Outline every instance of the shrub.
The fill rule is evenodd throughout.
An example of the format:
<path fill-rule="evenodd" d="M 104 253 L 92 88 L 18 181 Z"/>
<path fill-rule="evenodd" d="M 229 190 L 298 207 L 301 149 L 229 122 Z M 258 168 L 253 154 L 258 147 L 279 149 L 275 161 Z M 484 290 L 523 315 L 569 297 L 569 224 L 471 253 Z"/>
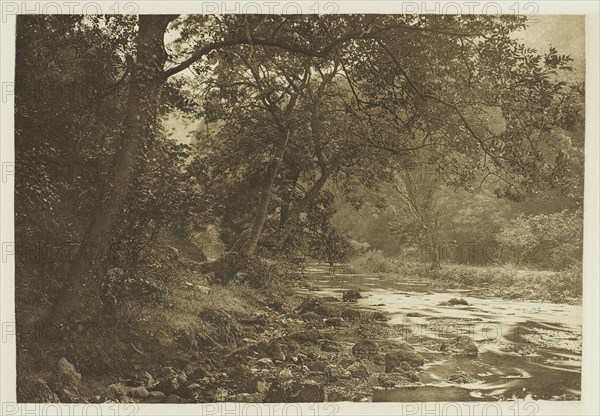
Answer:
<path fill-rule="evenodd" d="M 361 256 L 353 258 L 351 262 L 357 271 L 367 273 L 389 273 L 398 272 L 399 268 L 398 262 L 384 256 L 382 251 L 378 250 L 370 250 Z"/>

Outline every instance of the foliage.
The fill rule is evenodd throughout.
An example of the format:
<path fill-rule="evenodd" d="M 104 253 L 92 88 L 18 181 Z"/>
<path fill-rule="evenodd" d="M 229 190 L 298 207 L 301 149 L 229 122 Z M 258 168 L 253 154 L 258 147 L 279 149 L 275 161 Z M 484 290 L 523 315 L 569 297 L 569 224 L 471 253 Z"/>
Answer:
<path fill-rule="evenodd" d="M 518 265 L 525 262 L 558 268 L 562 268 L 572 265 L 581 264 L 582 258 L 583 219 L 581 210 L 573 212 L 565 210 L 558 213 L 521 216 L 508 222 L 498 235 L 498 240 L 501 246 L 509 249 Z"/>

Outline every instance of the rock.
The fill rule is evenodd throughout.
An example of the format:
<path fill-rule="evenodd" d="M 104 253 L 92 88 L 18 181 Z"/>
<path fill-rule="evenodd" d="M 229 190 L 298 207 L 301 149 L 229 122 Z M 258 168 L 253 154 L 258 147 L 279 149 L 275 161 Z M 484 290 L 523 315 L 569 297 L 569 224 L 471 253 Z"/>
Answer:
<path fill-rule="evenodd" d="M 304 300 L 297 310 L 297 313 L 302 315 L 303 314 L 310 312 L 314 313 L 320 316 L 326 316 L 329 314 L 329 310 L 326 307 L 320 300 L 315 298 L 309 297 Z"/>
<path fill-rule="evenodd" d="M 359 310 L 351 309 L 346 309 L 341 312 L 340 316 L 344 319 L 348 321 L 354 322 L 358 321 L 362 318 L 362 314 Z"/>
<path fill-rule="evenodd" d="M 359 340 L 352 348 L 352 352 L 355 356 L 363 358 L 367 358 L 373 356 L 377 354 L 379 349 L 376 343 L 372 341 L 368 340 Z"/>
<path fill-rule="evenodd" d="M 424 315 L 418 312 L 411 312 L 406 315 L 408 317 L 423 317 Z"/>
<path fill-rule="evenodd" d="M 262 358 L 258 360 L 257 359 L 256 363 L 264 367 L 273 367 L 274 365 L 273 361 L 269 358 Z"/>
<path fill-rule="evenodd" d="M 361 298 L 363 298 L 362 297 L 359 291 L 354 289 L 352 289 L 343 293 L 343 301 L 355 301 Z"/>
<path fill-rule="evenodd" d="M 74 366 L 63 356 L 57 363 L 57 377 L 59 382 L 64 386 L 70 387 L 74 387 L 78 386 L 81 381 L 81 374 L 77 372 Z"/>
<path fill-rule="evenodd" d="M 345 369 L 350 372 L 352 376 L 352 377 L 362 379 L 367 379 L 371 376 L 366 365 L 360 362 L 356 362 Z"/>
<path fill-rule="evenodd" d="M 257 381 L 256 385 L 256 389 L 258 393 L 265 394 L 268 392 L 271 385 L 272 384 L 265 381 L 259 380 L 261 381 Z"/>
<path fill-rule="evenodd" d="M 448 380 L 453 383 L 462 384 L 475 383 L 477 380 L 472 377 L 467 373 L 466 372 L 461 370 L 457 370 L 454 374 L 450 376 Z"/>
<path fill-rule="evenodd" d="M 144 402 L 151 403 L 161 403 L 165 401 L 166 396 L 163 392 L 159 391 L 151 391 L 145 399 Z"/>
<path fill-rule="evenodd" d="M 210 294 L 211 290 L 212 289 L 206 286 L 201 285 L 197 285 L 196 287 L 199 292 L 206 295 Z"/>
<path fill-rule="evenodd" d="M 328 335 L 322 334 L 316 330 L 305 330 L 303 331 L 295 332 L 289 336 L 289 338 L 300 343 L 318 344 L 319 339 L 324 338 Z"/>
<path fill-rule="evenodd" d="M 137 387 L 129 387 L 127 390 L 126 394 L 131 397 L 143 398 L 148 397 L 149 393 L 145 387 L 144 386 L 141 386 Z"/>
<path fill-rule="evenodd" d="M 325 367 L 325 375 L 331 379 L 333 380 L 344 379 L 348 379 L 352 378 L 352 374 L 348 371 L 338 366 L 333 364 L 330 364 Z"/>
<path fill-rule="evenodd" d="M 382 312 L 376 311 L 369 314 L 368 319 L 372 321 L 379 322 L 384 322 L 388 320 L 388 316 Z"/>
<path fill-rule="evenodd" d="M 325 341 L 321 346 L 321 350 L 325 352 L 339 352 L 343 349 L 342 348 L 340 344 L 335 342 Z"/>
<path fill-rule="evenodd" d="M 235 274 L 235 278 L 234 281 L 237 282 L 242 283 L 248 280 L 248 279 L 250 275 L 246 272 L 245 272 L 240 271 Z"/>
<path fill-rule="evenodd" d="M 294 381 L 282 382 L 278 380 L 272 384 L 265 398 L 265 402 L 277 403 L 310 402 L 323 402 L 325 399 L 325 395 L 323 386 L 311 380 L 301 381 Z"/>
<path fill-rule="evenodd" d="M 292 371 L 289 369 L 284 369 L 280 371 L 278 375 L 279 379 L 284 380 L 292 379 L 294 377 Z"/>
<path fill-rule="evenodd" d="M 406 385 L 410 385 L 419 380 L 417 375 L 417 380 L 414 379 L 414 375 L 410 375 L 406 373 L 401 373 L 393 372 L 391 373 L 381 373 L 378 378 L 379 385 L 385 388 L 392 388 L 398 386 Z"/>
<path fill-rule="evenodd" d="M 410 345 L 404 343 L 399 345 L 395 351 L 389 352 L 385 355 L 385 373 L 391 373 L 399 370 L 404 372 L 408 365 L 413 368 L 417 368 L 423 366 L 425 362 L 424 358 L 413 349 Z"/>
<path fill-rule="evenodd" d="M 300 368 L 300 373 L 305 376 L 308 376 L 311 372 L 311 370 L 306 365 L 302 365 Z"/>
<path fill-rule="evenodd" d="M 174 394 L 171 394 L 167 396 L 165 400 L 165 403 L 180 403 L 184 402 L 182 400 L 178 395 Z"/>
<path fill-rule="evenodd" d="M 467 301 L 465 299 L 461 298 L 452 298 L 446 302 L 448 303 L 448 304 L 453 306 L 456 305 L 462 305 L 467 306 L 469 305 Z"/>
<path fill-rule="evenodd" d="M 478 356 L 478 349 L 476 345 L 469 336 L 458 336 L 452 340 L 443 342 L 440 347 L 440 351 L 448 353 L 471 356 Z"/>
<path fill-rule="evenodd" d="M 301 315 L 302 319 L 309 322 L 321 321 L 322 317 L 313 312 L 306 312 Z"/>
<path fill-rule="evenodd" d="M 152 387 L 156 384 L 151 374 L 146 371 L 144 371 L 136 375 L 136 380 L 138 380 L 141 384 L 142 385 L 146 387 Z"/>
<path fill-rule="evenodd" d="M 282 347 L 280 343 L 276 341 L 272 341 L 269 345 L 266 350 L 266 354 L 273 360 L 276 361 L 285 361 L 286 356 L 285 355 L 282 349 Z"/>
<path fill-rule="evenodd" d="M 174 376 L 166 378 L 161 378 L 157 385 L 153 389 L 163 392 L 167 395 L 174 394 L 179 390 L 180 386 L 178 378 Z"/>
<path fill-rule="evenodd" d="M 200 367 L 196 367 L 193 371 L 189 373 L 189 379 L 197 381 L 202 379 L 207 376 L 208 372 L 206 368 Z"/>
<path fill-rule="evenodd" d="M 166 378 L 174 376 L 176 374 L 175 370 L 171 367 L 163 367 L 160 372 L 160 376 L 164 378 Z"/>
<path fill-rule="evenodd" d="M 227 389 L 221 388 L 217 388 L 213 395 L 215 402 L 224 402 L 227 398 L 229 395 L 229 393 Z"/>
<path fill-rule="evenodd" d="M 345 322 L 343 318 L 339 317 L 331 317 L 333 318 L 328 318 L 324 320 L 325 325 L 335 327 L 340 327 L 345 326 Z"/>

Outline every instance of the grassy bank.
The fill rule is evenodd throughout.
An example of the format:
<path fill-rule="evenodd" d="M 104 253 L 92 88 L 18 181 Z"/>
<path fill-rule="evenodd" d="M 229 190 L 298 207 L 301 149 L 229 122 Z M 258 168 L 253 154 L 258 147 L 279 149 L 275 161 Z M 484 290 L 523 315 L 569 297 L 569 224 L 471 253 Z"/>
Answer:
<path fill-rule="evenodd" d="M 512 265 L 502 266 L 472 266 L 456 264 L 442 264 L 442 269 L 431 271 L 422 263 L 400 261 L 396 259 L 384 257 L 381 252 L 374 251 L 352 259 L 351 264 L 354 271 L 387 275 L 391 278 L 402 277 L 419 278 L 434 285 L 443 285 L 454 288 L 461 288 L 472 289 L 480 295 L 501 297 L 506 298 L 545 301 L 559 303 L 581 303 L 582 289 L 582 273 L 580 268 L 575 267 L 561 271 L 544 271 L 519 268 Z"/>

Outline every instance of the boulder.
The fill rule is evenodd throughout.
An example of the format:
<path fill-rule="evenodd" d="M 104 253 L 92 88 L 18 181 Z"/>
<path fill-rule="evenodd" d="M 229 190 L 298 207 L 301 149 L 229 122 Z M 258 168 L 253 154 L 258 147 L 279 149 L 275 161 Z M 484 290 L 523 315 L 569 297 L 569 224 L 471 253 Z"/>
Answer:
<path fill-rule="evenodd" d="M 360 362 L 356 362 L 345 369 L 350 372 L 352 376 L 352 377 L 362 379 L 367 379 L 370 377 L 370 373 L 366 365 Z"/>
<path fill-rule="evenodd" d="M 346 370 L 339 366 L 332 364 L 330 364 L 325 367 L 325 375 L 329 378 L 333 380 L 345 379 L 349 379 L 352 378 L 352 373 L 351 375 L 350 371 Z"/>
<path fill-rule="evenodd" d="M 396 350 L 389 352 L 385 355 L 385 372 L 390 373 L 398 371 L 406 371 L 407 367 L 416 368 L 423 366 L 425 362 L 424 358 L 419 354 L 409 345 L 405 343 L 399 344 Z"/>
<path fill-rule="evenodd" d="M 355 289 L 351 289 L 343 293 L 343 301 L 348 302 L 354 302 L 362 298 L 362 297 L 359 291 Z"/>
<path fill-rule="evenodd" d="M 467 336 L 458 336 L 452 340 L 443 342 L 440 347 L 440 351 L 453 354 L 462 355 L 472 356 L 474 357 L 478 355 L 478 348 L 471 338 Z"/>
<path fill-rule="evenodd" d="M 477 380 L 470 376 L 469 374 L 462 370 L 458 370 L 448 378 L 449 381 L 454 383 L 461 384 L 467 384 L 476 382 Z"/>
<path fill-rule="evenodd" d="M 323 386 L 312 380 L 282 382 L 278 380 L 271 384 L 271 386 L 266 396 L 265 401 L 270 403 L 311 402 L 324 402 L 325 396 Z"/>
<path fill-rule="evenodd" d="M 352 348 L 352 352 L 356 357 L 366 358 L 371 357 L 377 354 L 379 350 L 378 346 L 375 342 L 368 340 L 359 340 Z"/>
<path fill-rule="evenodd" d="M 272 341 L 268 346 L 265 351 L 269 358 L 270 358 L 274 361 L 285 361 L 286 357 L 283 351 L 281 344 L 277 341 Z"/>
<path fill-rule="evenodd" d="M 452 298 L 446 302 L 448 303 L 448 304 L 453 306 L 456 305 L 460 305 L 467 306 L 469 305 L 467 301 L 465 299 L 461 298 Z"/>
<path fill-rule="evenodd" d="M 297 313 L 301 315 L 310 312 L 314 313 L 320 316 L 325 316 L 329 315 L 329 311 L 325 305 L 320 300 L 315 298 L 309 297 L 304 300 L 297 310 Z"/>
<path fill-rule="evenodd" d="M 398 386 L 409 385 L 413 384 L 418 381 L 418 375 L 415 373 L 407 373 L 393 372 L 391 373 L 381 373 L 378 378 L 379 386 L 386 388 L 392 388 Z"/>

